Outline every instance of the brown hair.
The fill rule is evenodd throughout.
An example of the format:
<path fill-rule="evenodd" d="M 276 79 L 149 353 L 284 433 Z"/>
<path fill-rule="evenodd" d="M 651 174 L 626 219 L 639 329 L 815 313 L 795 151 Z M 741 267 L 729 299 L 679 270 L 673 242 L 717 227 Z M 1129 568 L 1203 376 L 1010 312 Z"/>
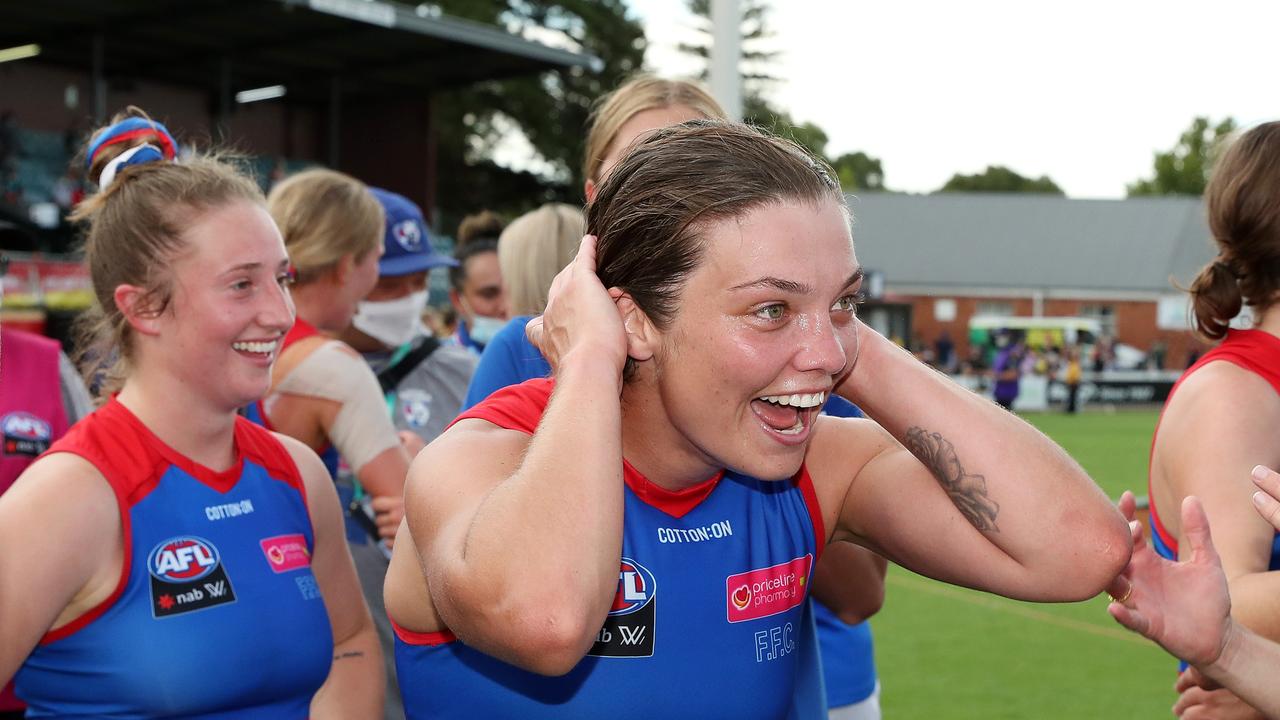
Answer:
<path fill-rule="evenodd" d="M 608 94 L 598 99 L 588 121 L 589 128 L 586 141 L 583 170 L 585 178 L 597 183 L 601 180 L 598 176 L 604 160 L 621 127 L 637 114 L 647 110 L 678 106 L 684 106 L 700 114 L 706 119 L 726 120 L 726 114 L 713 97 L 696 83 L 680 80 L 669 80 L 646 74 L 638 74 Z"/>
<path fill-rule="evenodd" d="M 93 374 L 106 373 L 100 388 L 106 393 L 115 390 L 127 374 L 132 352 L 131 328 L 113 299 L 116 288 L 124 283 L 145 289 L 141 305 L 148 313 L 163 314 L 172 298 L 172 278 L 165 268 L 186 248 L 183 233 L 203 213 L 239 200 L 260 204 L 265 201 L 257 184 L 237 171 L 231 163 L 214 155 L 193 154 L 178 162 L 158 161 L 122 167 L 108 186 L 82 201 L 68 219 L 87 223 L 85 254 L 96 302 L 79 322 L 80 357 L 94 363 Z M 89 170 L 89 179 L 97 184 L 107 163 L 129 149 L 150 142 L 157 145 L 159 135 L 146 134 L 100 148 Z M 131 107 L 113 117 L 110 126 L 133 116 L 151 120 L 141 109 Z M 101 128 L 92 135 L 86 148 L 107 129 Z"/>
<path fill-rule="evenodd" d="M 459 225 L 455 240 L 459 250 L 470 242 L 482 240 L 497 240 L 505 228 L 505 224 L 499 216 L 490 210 L 483 210 L 479 212 L 465 216 Z"/>
<path fill-rule="evenodd" d="M 1259 311 L 1265 310 L 1275 302 L 1280 285 L 1280 122 L 1270 122 L 1255 127 L 1233 142 L 1218 162 L 1206 190 L 1208 223 L 1220 254 L 1200 271 L 1190 288 L 1197 331 L 1211 341 L 1224 337 L 1231 320 L 1247 305 Z"/>
<path fill-rule="evenodd" d="M 791 199 L 815 204 L 830 201 L 846 208 L 840 186 L 831 167 L 795 143 L 742 124 L 707 120 L 696 120 L 660 130 L 644 139 L 614 168 L 587 210 L 588 232 L 597 236 L 597 273 L 606 288 L 618 287 L 627 292 L 659 329 L 665 329 L 676 314 L 678 298 L 685 281 L 700 263 L 704 249 L 699 230 L 718 220 L 740 216 L 763 205 Z M 634 370 L 632 361 L 628 360 L 627 376 Z"/>
<path fill-rule="evenodd" d="M 275 186 L 268 195 L 267 208 L 281 231 L 290 260 L 297 271 L 297 282 L 301 284 L 313 281 L 330 271 L 345 257 L 351 255 L 358 263 L 382 246 L 385 227 L 385 215 L 381 204 L 361 181 L 343 173 L 326 169 L 310 169 L 293 175 Z"/>

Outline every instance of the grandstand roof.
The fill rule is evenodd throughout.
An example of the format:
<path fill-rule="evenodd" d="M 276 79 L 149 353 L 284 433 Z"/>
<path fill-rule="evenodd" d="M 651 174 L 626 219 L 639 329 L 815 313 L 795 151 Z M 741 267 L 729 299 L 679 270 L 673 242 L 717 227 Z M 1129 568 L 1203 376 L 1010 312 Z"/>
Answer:
<path fill-rule="evenodd" d="M 868 269 L 883 271 L 888 291 L 907 294 L 965 293 L 986 290 L 1083 291 L 1105 295 L 1172 293 L 1171 276 L 1184 286 L 1215 255 L 1200 197 L 1148 197 L 1119 200 L 1087 200 L 1035 194 L 943 193 L 928 195 L 864 193 L 848 196 L 854 217 L 854 236 L 859 259 Z"/>
<path fill-rule="evenodd" d="M 423 10 L 430 6 L 363 0 L 40 0 L 33 2 L 6 2 L 0 16 L 0 47 L 39 43 L 42 62 L 82 69 L 93 68 L 96 39 L 100 37 L 104 75 L 146 78 L 180 85 L 204 87 L 218 93 L 284 83 L 291 100 L 328 101 L 336 77 L 346 98 L 422 91 L 556 68 L 591 67 L 600 62 L 594 57 L 533 42 L 488 26 Z"/>

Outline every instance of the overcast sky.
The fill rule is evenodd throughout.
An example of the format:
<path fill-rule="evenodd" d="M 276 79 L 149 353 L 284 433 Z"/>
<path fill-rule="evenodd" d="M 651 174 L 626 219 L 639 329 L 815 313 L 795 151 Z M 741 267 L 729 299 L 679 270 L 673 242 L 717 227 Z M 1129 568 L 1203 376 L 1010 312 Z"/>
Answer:
<path fill-rule="evenodd" d="M 1215 0 L 1208 2 L 1129 0 L 1013 1 L 837 0 L 772 0 L 773 47 L 782 52 L 773 71 L 781 80 L 769 94 L 798 121 L 813 121 L 829 135 L 828 155 L 860 150 L 881 159 L 889 188 L 919 193 L 938 189 L 954 172 L 977 173 L 990 164 L 1005 165 L 1026 176 L 1049 175 L 1070 197 L 1123 198 L 1126 183 L 1151 174 L 1153 152 L 1170 148 L 1196 115 L 1207 115 L 1215 122 L 1229 115 L 1246 126 L 1280 117 L 1277 56 L 1280 4 L 1275 0 Z M 683 0 L 632 0 L 632 12 L 643 19 L 649 41 L 647 64 L 662 75 L 689 76 L 698 68 L 674 48 L 694 27 Z"/>

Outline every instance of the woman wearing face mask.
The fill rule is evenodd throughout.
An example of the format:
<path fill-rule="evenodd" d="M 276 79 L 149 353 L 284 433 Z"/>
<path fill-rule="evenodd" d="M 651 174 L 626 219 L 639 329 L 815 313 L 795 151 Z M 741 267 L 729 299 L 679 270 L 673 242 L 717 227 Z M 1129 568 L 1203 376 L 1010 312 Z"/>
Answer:
<path fill-rule="evenodd" d="M 442 432 L 461 407 L 463 394 L 476 366 L 475 355 L 453 344 L 444 344 L 428 333 L 421 319 L 430 287 L 429 270 L 438 267 L 456 267 L 457 261 L 434 252 L 420 209 L 405 197 L 376 187 L 370 189 L 385 211 L 384 253 L 378 264 L 379 277 L 373 290 L 359 304 L 350 326 L 339 336 L 361 354 L 377 375 L 396 430 L 412 432 L 424 445 Z"/>
<path fill-rule="evenodd" d="M 504 229 L 502 221 L 489 210 L 468 217 L 460 224 L 454 257 L 457 263 L 450 268 L 450 300 L 458 316 L 457 329 L 450 341 L 479 355 L 494 336 L 506 323 L 508 316 L 505 293 L 497 255 L 498 238 Z"/>

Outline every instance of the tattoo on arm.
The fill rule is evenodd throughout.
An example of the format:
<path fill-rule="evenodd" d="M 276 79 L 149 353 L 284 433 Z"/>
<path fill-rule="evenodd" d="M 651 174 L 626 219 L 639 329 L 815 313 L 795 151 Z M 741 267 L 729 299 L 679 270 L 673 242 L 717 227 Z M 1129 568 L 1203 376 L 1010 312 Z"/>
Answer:
<path fill-rule="evenodd" d="M 334 661 L 359 657 L 363 657 L 365 653 L 361 651 L 346 651 L 333 657 Z"/>
<path fill-rule="evenodd" d="M 952 443 L 935 432 L 931 433 L 922 428 L 914 427 L 906 432 L 906 446 L 933 474 L 958 509 L 974 527 L 981 531 L 999 532 L 996 521 L 1000 506 L 988 496 L 984 476 L 965 472 L 960 462 Z"/>

